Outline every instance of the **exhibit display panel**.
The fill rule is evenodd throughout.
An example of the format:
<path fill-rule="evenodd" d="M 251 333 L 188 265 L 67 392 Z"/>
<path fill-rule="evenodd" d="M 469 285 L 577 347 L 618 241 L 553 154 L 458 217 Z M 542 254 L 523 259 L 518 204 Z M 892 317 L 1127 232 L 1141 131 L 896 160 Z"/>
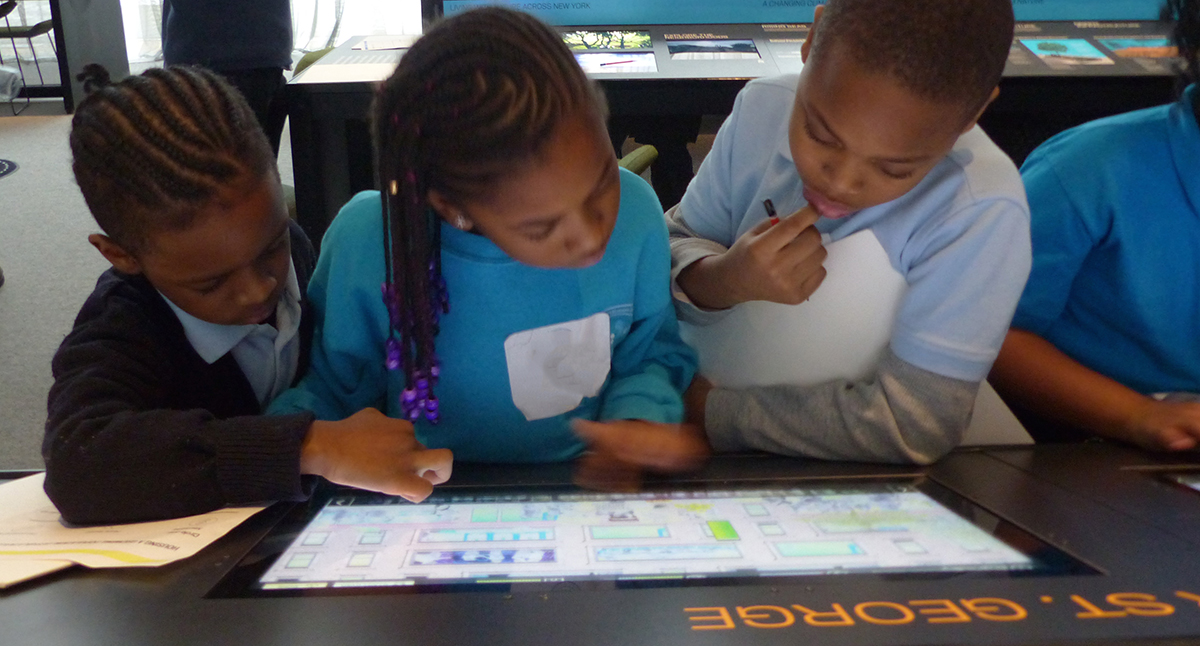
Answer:
<path fill-rule="evenodd" d="M 637 0 L 578 0 L 556 1 L 520 0 L 445 0 L 439 4 L 444 15 L 452 15 L 474 7 L 492 4 L 503 4 L 532 13 L 553 24 L 565 25 L 644 24 L 669 24 L 766 23 L 811 22 L 815 8 L 826 0 L 690 0 L 686 3 Z M 1016 20 L 1155 20 L 1162 4 L 1156 0 L 1014 0 L 1013 4 Z"/>

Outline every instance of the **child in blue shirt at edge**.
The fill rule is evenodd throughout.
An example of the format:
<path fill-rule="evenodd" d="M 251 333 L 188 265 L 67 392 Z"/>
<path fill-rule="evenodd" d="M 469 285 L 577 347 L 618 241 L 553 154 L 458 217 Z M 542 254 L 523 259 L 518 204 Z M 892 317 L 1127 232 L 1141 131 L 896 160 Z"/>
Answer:
<path fill-rule="evenodd" d="M 1029 269 L 1028 209 L 1015 164 L 974 124 L 994 97 L 1013 37 L 1011 0 L 832 0 L 817 11 L 803 51 L 803 73 L 753 81 L 744 88 L 680 205 L 669 213 L 680 318 L 702 325 L 728 308 L 749 300 L 801 304 L 824 279 L 822 234 L 833 240 L 870 228 L 908 284 L 888 347 L 873 377 L 860 381 L 833 381 L 809 387 L 779 386 L 738 390 L 715 387 L 700 378 L 689 392 L 689 414 L 702 422 L 714 450 L 755 449 L 821 458 L 909 463 L 931 463 L 958 444 L 969 422 L 977 389 L 996 355 Z M 788 216 L 773 226 L 764 213 L 764 198 Z"/>
<path fill-rule="evenodd" d="M 102 275 L 54 358 L 43 453 L 46 464 L 45 490 L 68 522 L 117 523 L 193 515 L 231 504 L 304 499 L 312 485 L 301 474 L 323 475 L 331 480 L 421 499 L 450 474 L 449 452 L 421 450 L 409 425 L 367 410 L 339 423 L 314 422 L 311 413 L 276 418 L 261 415 L 264 405 L 303 372 L 312 331 L 302 294 L 313 268 L 313 249 L 304 233 L 289 218 L 282 198 L 275 156 L 242 96 L 218 76 L 200 68 L 154 69 L 112 85 L 103 67 L 91 65 L 84 74 L 89 96 L 77 107 L 70 136 L 75 177 L 92 214 L 104 232 L 88 239 L 114 267 Z"/>
<path fill-rule="evenodd" d="M 693 433 L 681 432 L 682 393 L 694 375 L 695 356 L 681 340 L 669 291 L 670 254 L 662 210 L 652 189 L 636 175 L 619 168 L 607 139 L 602 99 L 555 32 L 526 13 L 486 6 L 437 22 L 405 55 L 379 90 L 372 113 L 380 191 L 364 192 L 352 198 L 329 226 L 309 291 L 317 319 L 311 372 L 272 404 L 271 412 L 314 411 L 319 419 L 338 419 L 364 406 L 383 406 L 389 416 L 412 420 L 424 445 L 451 449 L 458 460 L 490 462 L 565 461 L 592 449 L 577 473 L 581 484 L 617 488 L 636 487 L 641 468 L 674 469 L 696 464 L 706 449 Z"/>
<path fill-rule="evenodd" d="M 1172 0 L 1164 7 L 1164 19 L 1175 19 L 1174 39 L 1185 65 L 1183 78 L 1190 84 L 1176 103 L 1093 121 L 1058 134 L 1033 151 L 1022 168 L 1031 207 L 1034 260 L 1032 273 L 990 379 L 1038 440 L 1083 439 L 1093 433 L 1157 450 L 1193 450 L 1200 439 L 1200 301 L 1196 290 L 1200 252 L 1200 143 L 1197 44 L 1200 40 L 1200 1 Z"/>

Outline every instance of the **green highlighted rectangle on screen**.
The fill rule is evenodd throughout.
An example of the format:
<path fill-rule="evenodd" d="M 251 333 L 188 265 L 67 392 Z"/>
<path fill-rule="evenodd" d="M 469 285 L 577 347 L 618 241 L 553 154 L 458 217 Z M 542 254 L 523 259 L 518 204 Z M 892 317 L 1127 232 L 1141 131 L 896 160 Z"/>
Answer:
<path fill-rule="evenodd" d="M 494 508 L 476 508 L 472 510 L 471 522 L 497 522 L 499 515 L 499 509 L 492 507 Z"/>
<path fill-rule="evenodd" d="M 739 540 L 739 536 L 737 532 L 729 521 L 708 521 L 707 525 L 712 532 L 715 539 L 720 541 L 727 540 Z"/>

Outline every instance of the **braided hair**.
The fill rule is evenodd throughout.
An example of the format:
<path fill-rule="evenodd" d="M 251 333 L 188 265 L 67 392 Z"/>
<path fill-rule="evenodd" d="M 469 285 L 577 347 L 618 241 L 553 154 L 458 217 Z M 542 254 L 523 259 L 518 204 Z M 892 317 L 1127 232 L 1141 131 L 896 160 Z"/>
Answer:
<path fill-rule="evenodd" d="M 274 155 L 253 113 L 240 93 L 216 74 L 195 66 L 152 69 L 114 84 L 103 66 L 91 64 L 78 76 L 88 94 L 75 111 L 70 136 L 74 174 L 89 209 L 103 231 L 127 251 L 135 253 L 143 248 L 153 231 L 184 229 L 191 225 L 200 208 L 207 204 L 223 186 L 248 176 L 260 178 L 277 171 Z"/>
<path fill-rule="evenodd" d="M 391 325 L 385 351 L 387 368 L 405 370 L 405 387 L 399 401 L 405 416 L 414 421 L 422 416 L 433 423 L 438 421 L 437 400 L 433 393 L 440 369 L 434 346 L 439 315 L 449 312 L 449 299 L 441 273 L 439 216 L 429 205 L 428 194 L 435 190 L 453 204 L 482 198 L 508 174 L 535 158 L 561 122 L 582 110 L 603 120 L 605 111 L 597 87 L 589 81 L 558 34 L 536 18 L 518 11 L 494 6 L 471 10 L 434 24 L 401 59 L 394 73 L 380 87 L 371 112 L 375 157 L 383 209 L 385 280 L 382 290 Z"/>
<path fill-rule="evenodd" d="M 1200 2 L 1193 0 L 1167 0 L 1161 11 L 1161 17 L 1163 21 L 1173 22 L 1172 41 L 1178 49 L 1179 56 L 1182 60 L 1180 72 L 1185 83 L 1194 83 L 1200 81 L 1200 62 L 1197 57 L 1200 53 Z"/>

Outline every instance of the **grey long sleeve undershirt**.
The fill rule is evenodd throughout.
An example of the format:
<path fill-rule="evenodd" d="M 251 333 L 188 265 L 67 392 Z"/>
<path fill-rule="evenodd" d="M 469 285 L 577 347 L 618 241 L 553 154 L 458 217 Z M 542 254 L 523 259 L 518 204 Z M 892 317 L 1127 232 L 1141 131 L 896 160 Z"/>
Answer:
<path fill-rule="evenodd" d="M 929 464 L 959 445 L 970 419 L 980 382 L 962 381 L 925 370 L 900 359 L 888 348 L 872 379 L 861 381 L 833 381 L 811 386 L 777 386 L 734 389 L 715 388 L 708 396 L 705 413 L 706 432 L 715 451 L 757 449 L 775 453 L 824 459 Z M 725 311 L 704 310 L 690 303 L 675 282 L 679 272 L 694 261 L 726 251 L 724 246 L 696 235 L 680 219 L 678 206 L 666 212 L 672 251 L 672 283 L 679 320 L 698 325 L 707 325 L 724 316 Z"/>
<path fill-rule="evenodd" d="M 937 460 L 959 444 L 970 419 L 979 383 L 958 380 L 930 372 L 903 361 L 888 349 L 871 381 L 833 381 L 811 386 L 772 386 L 736 390 L 717 388 L 708 393 L 705 415 L 706 432 L 715 451 L 755 449 L 776 453 L 824 459 L 926 464 Z"/>

